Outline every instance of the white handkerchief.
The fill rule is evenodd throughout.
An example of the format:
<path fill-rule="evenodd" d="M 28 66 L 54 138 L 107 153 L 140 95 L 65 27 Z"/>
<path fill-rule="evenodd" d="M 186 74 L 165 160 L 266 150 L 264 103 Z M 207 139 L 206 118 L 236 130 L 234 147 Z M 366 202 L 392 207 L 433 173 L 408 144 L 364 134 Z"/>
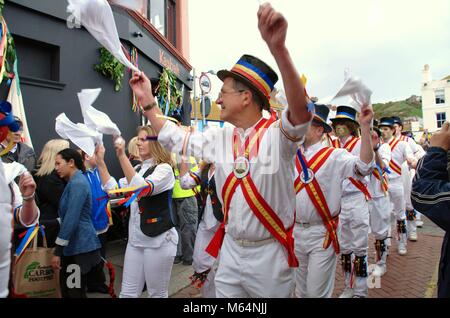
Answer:
<path fill-rule="evenodd" d="M 109 4 L 106 0 L 68 0 L 68 4 L 67 11 L 73 15 L 77 21 L 79 21 L 98 42 L 104 46 L 111 54 L 119 60 L 122 64 L 136 72 L 140 72 L 126 57 L 122 50 L 122 46 L 118 34 L 112 10 Z"/>
<path fill-rule="evenodd" d="M 96 89 L 84 89 L 78 94 L 78 98 L 80 103 L 82 114 L 84 121 L 87 127 L 95 131 L 108 135 L 122 135 L 119 129 L 115 123 L 111 121 L 110 117 L 106 114 L 94 108 L 92 105 L 98 97 L 101 91 L 101 87 Z"/>
<path fill-rule="evenodd" d="M 95 131 L 89 128 L 84 124 L 79 123 L 75 124 L 66 117 L 65 113 L 61 113 L 56 119 L 55 130 L 61 138 L 70 140 L 87 154 L 90 156 L 93 156 L 95 149 L 96 144 L 102 144 L 102 134 Z"/>
<path fill-rule="evenodd" d="M 371 105 L 371 99 L 372 91 L 364 84 L 360 78 L 352 76 L 349 76 L 335 95 L 324 98 L 318 101 L 317 104 L 330 104 L 332 100 L 341 97 L 350 96 L 352 100 L 351 106 L 360 112 L 363 105 Z"/>
<path fill-rule="evenodd" d="M 5 173 L 5 177 L 6 181 L 8 184 L 12 182 L 18 176 L 19 176 L 28 171 L 26 167 L 19 163 L 15 162 L 10 162 L 12 163 L 0 163 L 1 164 L 3 164 Z"/>

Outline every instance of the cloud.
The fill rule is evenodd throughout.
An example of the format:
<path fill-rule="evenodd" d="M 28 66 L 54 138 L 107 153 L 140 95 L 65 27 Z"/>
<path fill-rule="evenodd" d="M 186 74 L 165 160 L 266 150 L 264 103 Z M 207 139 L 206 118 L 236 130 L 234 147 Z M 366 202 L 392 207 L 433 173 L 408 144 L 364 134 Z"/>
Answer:
<path fill-rule="evenodd" d="M 434 78 L 439 79 L 450 74 L 450 0 L 418 1 L 396 0 L 343 0 L 339 1 L 325 0 L 305 1 L 271 0 L 272 5 L 285 15 L 289 23 L 287 44 L 299 72 L 307 74 L 309 95 L 320 96 L 329 95 L 339 87 L 343 80 L 345 68 L 349 68 L 352 74 L 360 75 L 374 92 L 374 102 L 402 99 L 414 94 L 420 95 L 421 70 L 424 64 L 430 64 Z M 200 70 L 230 68 L 244 53 L 256 55 L 265 61 L 278 71 L 274 60 L 259 34 L 256 14 L 258 7 L 258 0 L 208 0 L 189 0 L 191 64 Z"/>

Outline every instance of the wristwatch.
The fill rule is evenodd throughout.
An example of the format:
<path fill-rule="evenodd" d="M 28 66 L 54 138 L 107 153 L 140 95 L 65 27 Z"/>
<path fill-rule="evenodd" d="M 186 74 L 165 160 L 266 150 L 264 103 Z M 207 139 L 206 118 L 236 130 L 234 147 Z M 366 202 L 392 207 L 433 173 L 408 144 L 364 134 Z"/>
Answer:
<path fill-rule="evenodd" d="M 375 152 L 379 150 L 380 146 L 381 146 L 379 142 L 374 149 Z"/>
<path fill-rule="evenodd" d="M 155 101 L 152 103 L 142 107 L 145 112 L 150 111 L 153 107 L 157 106 L 157 102 Z"/>

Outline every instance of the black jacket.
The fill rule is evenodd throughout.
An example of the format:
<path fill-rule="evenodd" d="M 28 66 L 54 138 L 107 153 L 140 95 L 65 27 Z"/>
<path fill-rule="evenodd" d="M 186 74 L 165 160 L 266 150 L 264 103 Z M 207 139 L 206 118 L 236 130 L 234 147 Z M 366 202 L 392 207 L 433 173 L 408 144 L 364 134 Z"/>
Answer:
<path fill-rule="evenodd" d="M 449 241 L 450 231 L 450 188 L 449 175 L 447 171 L 447 152 L 441 148 L 433 147 L 428 150 L 424 158 L 419 161 L 412 188 L 411 197 L 414 208 L 429 218 L 446 232 L 443 242 L 439 267 L 438 294 L 438 298 L 450 298 L 450 245 Z"/>

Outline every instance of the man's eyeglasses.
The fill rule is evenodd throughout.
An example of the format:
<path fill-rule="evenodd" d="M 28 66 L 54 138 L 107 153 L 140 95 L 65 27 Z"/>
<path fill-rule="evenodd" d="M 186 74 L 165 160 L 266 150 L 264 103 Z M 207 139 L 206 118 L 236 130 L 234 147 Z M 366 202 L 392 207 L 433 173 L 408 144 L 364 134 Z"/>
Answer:
<path fill-rule="evenodd" d="M 224 91 L 219 92 L 218 97 L 218 99 L 222 99 L 223 97 L 223 95 L 230 94 L 239 94 L 245 91 L 246 90 L 237 90 L 239 91 L 227 92 L 222 92 Z"/>

